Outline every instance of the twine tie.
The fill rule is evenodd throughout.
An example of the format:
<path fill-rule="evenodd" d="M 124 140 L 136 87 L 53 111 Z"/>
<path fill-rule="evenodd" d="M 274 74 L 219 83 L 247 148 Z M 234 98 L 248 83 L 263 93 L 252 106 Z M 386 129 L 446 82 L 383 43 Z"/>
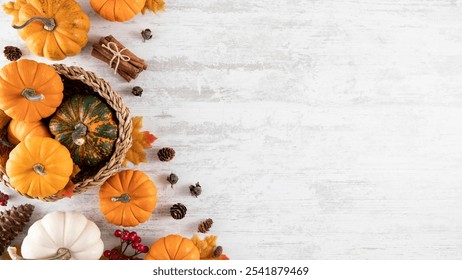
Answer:
<path fill-rule="evenodd" d="M 108 45 L 102 44 L 102 47 L 110 51 L 113 55 L 112 59 L 110 60 L 109 64 L 111 67 L 113 62 L 117 57 L 117 61 L 114 70 L 114 74 L 116 74 L 120 61 L 120 60 L 125 61 L 130 61 L 130 57 L 126 55 L 123 55 L 122 52 L 127 49 L 125 48 L 119 50 L 117 44 L 116 44 L 113 42 L 108 42 Z"/>

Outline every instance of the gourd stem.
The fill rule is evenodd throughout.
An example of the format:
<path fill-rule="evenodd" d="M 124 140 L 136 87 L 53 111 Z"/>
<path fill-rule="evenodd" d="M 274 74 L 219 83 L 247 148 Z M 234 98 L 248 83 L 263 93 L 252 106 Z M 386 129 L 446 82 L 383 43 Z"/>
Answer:
<path fill-rule="evenodd" d="M 56 23 L 54 19 L 52 18 L 36 17 L 32 17 L 23 24 L 19 26 L 15 25 L 11 26 L 16 29 L 21 29 L 25 27 L 31 23 L 32 22 L 37 20 L 38 21 L 42 22 L 44 25 L 44 27 L 43 28 L 48 31 L 53 31 L 56 27 Z"/>
<path fill-rule="evenodd" d="M 33 165 L 33 170 L 38 174 L 44 176 L 46 175 L 45 168 L 42 164 L 38 163 L 37 163 Z"/>
<path fill-rule="evenodd" d="M 22 92 L 21 95 L 30 101 L 40 101 L 44 99 L 46 97 L 42 94 L 37 94 L 37 92 L 33 89 L 29 88 L 25 88 Z"/>
<path fill-rule="evenodd" d="M 69 249 L 65 248 L 59 248 L 57 251 L 56 255 L 47 258 L 35 259 L 38 260 L 67 260 L 71 259 L 71 254 Z M 8 247 L 7 251 L 12 260 L 32 260 L 30 259 L 26 259 L 21 256 L 17 253 L 17 248 L 15 247 Z"/>
<path fill-rule="evenodd" d="M 81 122 L 80 122 L 74 127 L 74 131 L 72 133 L 72 139 L 75 144 L 79 146 L 83 145 L 85 142 L 85 138 L 82 136 L 86 136 L 88 130 L 86 125 Z"/>
<path fill-rule="evenodd" d="M 118 202 L 128 203 L 131 199 L 130 195 L 126 193 L 122 194 L 121 196 L 117 197 L 112 197 L 111 200 L 112 202 L 116 202 L 120 201 Z"/>

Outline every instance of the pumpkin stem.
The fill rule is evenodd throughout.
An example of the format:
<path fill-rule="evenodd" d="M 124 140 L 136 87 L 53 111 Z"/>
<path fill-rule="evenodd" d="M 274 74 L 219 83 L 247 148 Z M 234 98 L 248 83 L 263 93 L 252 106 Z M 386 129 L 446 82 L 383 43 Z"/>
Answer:
<path fill-rule="evenodd" d="M 44 25 L 44 27 L 43 28 L 48 31 L 53 31 L 56 27 L 56 23 L 54 19 L 52 18 L 36 17 L 32 17 L 23 24 L 19 26 L 15 25 L 11 26 L 16 29 L 21 29 L 25 27 L 31 23 L 32 22 L 37 20 L 38 21 L 42 22 Z"/>
<path fill-rule="evenodd" d="M 122 194 L 121 196 L 117 197 L 112 197 L 111 201 L 113 202 L 117 202 L 120 201 L 118 202 L 128 203 L 131 199 L 130 195 L 126 193 Z"/>
<path fill-rule="evenodd" d="M 85 138 L 82 136 L 85 136 L 87 133 L 87 126 L 81 122 L 79 122 L 74 128 L 74 130 L 72 134 L 72 139 L 75 144 L 79 146 L 83 145 L 85 142 Z"/>
<path fill-rule="evenodd" d="M 45 169 L 43 165 L 39 163 L 37 163 L 33 165 L 33 170 L 38 174 L 44 176 L 46 175 Z"/>
<path fill-rule="evenodd" d="M 39 259 L 40 260 L 68 260 L 71 258 L 71 254 L 69 249 L 65 248 L 59 248 L 57 251 L 56 255 L 47 258 Z M 7 251 L 9 255 L 12 260 L 29 260 L 24 258 L 17 253 L 17 248 L 15 247 L 8 247 Z"/>
<path fill-rule="evenodd" d="M 37 94 L 37 92 L 33 89 L 29 88 L 25 88 L 22 92 L 21 95 L 30 101 L 40 101 L 44 99 L 46 97 L 42 94 Z"/>
<path fill-rule="evenodd" d="M 45 260 L 67 260 L 71 259 L 71 254 L 69 249 L 65 248 L 59 248 L 55 256 L 50 257 Z"/>

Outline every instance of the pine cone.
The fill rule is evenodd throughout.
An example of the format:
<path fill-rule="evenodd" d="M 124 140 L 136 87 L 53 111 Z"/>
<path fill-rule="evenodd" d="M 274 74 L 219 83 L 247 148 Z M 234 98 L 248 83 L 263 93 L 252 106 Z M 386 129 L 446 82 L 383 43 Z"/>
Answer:
<path fill-rule="evenodd" d="M 21 50 L 19 48 L 12 46 L 5 46 L 4 50 L 4 54 L 7 59 L 11 61 L 15 61 L 21 58 L 22 54 Z"/>
<path fill-rule="evenodd" d="M 190 187 L 189 187 L 191 195 L 195 196 L 196 197 L 200 195 L 202 191 L 201 186 L 198 181 L 196 184 L 197 185 L 190 185 Z"/>
<path fill-rule="evenodd" d="M 170 212 L 171 216 L 175 219 L 181 219 L 185 217 L 187 209 L 186 206 L 180 203 L 176 203 L 178 204 L 174 204 L 170 209 Z"/>
<path fill-rule="evenodd" d="M 0 212 L 0 254 L 4 252 L 4 251 L 11 243 L 18 234 L 23 231 L 25 226 L 29 221 L 35 207 L 30 204 L 25 204 L 18 207 L 13 207 L 9 210 L 4 211 Z"/>
<path fill-rule="evenodd" d="M 220 257 L 222 255 L 223 251 L 223 250 L 222 246 L 217 246 L 214 251 L 213 255 L 213 259 L 214 257 L 215 259 Z"/>
<path fill-rule="evenodd" d="M 157 154 L 160 161 L 170 161 L 175 155 L 175 150 L 171 148 L 167 147 L 163 147 L 165 148 L 160 149 Z"/>
<path fill-rule="evenodd" d="M 207 233 L 212 226 L 213 222 L 213 220 L 209 218 L 199 224 L 198 227 L 198 231 L 202 233 Z"/>

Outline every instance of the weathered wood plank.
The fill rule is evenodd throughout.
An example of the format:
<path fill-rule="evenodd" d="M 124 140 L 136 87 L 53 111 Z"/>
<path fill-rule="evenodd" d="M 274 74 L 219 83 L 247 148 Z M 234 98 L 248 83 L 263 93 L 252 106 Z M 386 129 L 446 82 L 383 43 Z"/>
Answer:
<path fill-rule="evenodd" d="M 460 170 L 462 159 L 462 98 L 460 81 L 462 68 L 462 8 L 460 1 L 379 1 L 291 1 L 167 0 L 167 12 L 157 15 L 139 16 L 127 23 L 110 23 L 96 16 L 86 1 L 79 1 L 92 20 L 90 43 L 80 55 L 66 59 L 62 63 L 81 66 L 105 78 L 121 95 L 134 115 L 144 116 L 144 126 L 159 138 L 148 155 L 149 163 L 135 167 L 148 173 L 159 188 L 158 206 L 150 221 L 135 228 L 149 243 L 166 234 L 175 233 L 192 236 L 199 221 L 209 217 L 215 219 L 211 234 L 219 234 L 219 242 L 232 259 L 460 259 L 462 255 L 462 176 Z M 148 69 L 129 85 L 103 63 L 89 56 L 91 43 L 110 33 L 149 64 Z M 33 220 L 53 210 L 76 210 L 84 213 L 101 227 L 107 247 L 116 244 L 111 232 L 116 228 L 106 222 L 99 210 L 97 189 L 56 203 L 33 202 L 37 205 Z M 14 30 L 10 29 L 11 19 L 4 15 L 0 17 L 1 46 L 16 45 L 25 51 L 25 57 L 45 61 L 30 54 Z M 189 207 L 186 218 L 177 222 L 169 216 L 168 208 L 179 201 Z M 162 163 L 157 160 L 156 151 L 163 146 L 174 147 L 178 154 L 172 162 Z M 199 181 L 203 187 L 203 193 L 199 198 L 190 197 L 187 187 Z M 172 170 L 180 176 L 179 184 L 172 190 L 165 179 Z M 10 205 L 31 202 L 2 187 L 11 197 Z M 153 30 L 153 39 L 143 43 L 140 34 L 145 27 Z M 135 84 L 144 88 L 143 97 L 132 96 L 130 90 Z M 8 63 L 1 55 L 0 64 Z"/>

